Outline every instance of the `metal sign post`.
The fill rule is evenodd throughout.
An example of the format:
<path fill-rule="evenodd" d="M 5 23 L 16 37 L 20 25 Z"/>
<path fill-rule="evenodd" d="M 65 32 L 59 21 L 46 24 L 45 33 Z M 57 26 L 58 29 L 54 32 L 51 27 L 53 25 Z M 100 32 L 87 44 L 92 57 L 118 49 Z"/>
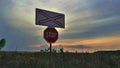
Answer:
<path fill-rule="evenodd" d="M 52 59 L 52 43 L 50 43 L 50 53 L 49 64 L 50 68 L 53 68 Z"/>
<path fill-rule="evenodd" d="M 50 68 L 53 68 L 52 61 L 52 43 L 54 43 L 58 38 L 58 33 L 56 29 L 55 28 L 51 28 L 49 27 L 45 29 L 44 32 L 44 38 L 49 44 L 50 42 L 50 49 L 49 56 L 50 54 L 49 60 L 49 64 Z"/>
<path fill-rule="evenodd" d="M 56 29 L 53 27 L 64 28 L 65 28 L 65 22 L 64 18 L 65 20 L 65 15 L 63 14 L 54 12 L 41 9 L 36 8 L 36 19 L 35 17 L 36 21 L 35 19 L 35 24 L 38 25 L 48 26 L 48 28 L 44 30 L 44 38 L 49 44 L 50 42 L 50 55 L 49 60 L 50 68 L 53 68 L 52 61 L 52 43 L 54 43 L 58 38 L 58 33 Z"/>

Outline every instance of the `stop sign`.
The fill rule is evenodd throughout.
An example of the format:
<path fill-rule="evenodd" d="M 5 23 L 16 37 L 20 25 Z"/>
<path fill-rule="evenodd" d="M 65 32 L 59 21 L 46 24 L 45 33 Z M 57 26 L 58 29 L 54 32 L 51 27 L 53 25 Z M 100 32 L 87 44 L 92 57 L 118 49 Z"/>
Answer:
<path fill-rule="evenodd" d="M 47 42 L 52 43 L 54 43 L 58 38 L 58 33 L 56 29 L 54 28 L 49 28 L 48 26 L 48 28 L 44 30 L 44 38 Z"/>

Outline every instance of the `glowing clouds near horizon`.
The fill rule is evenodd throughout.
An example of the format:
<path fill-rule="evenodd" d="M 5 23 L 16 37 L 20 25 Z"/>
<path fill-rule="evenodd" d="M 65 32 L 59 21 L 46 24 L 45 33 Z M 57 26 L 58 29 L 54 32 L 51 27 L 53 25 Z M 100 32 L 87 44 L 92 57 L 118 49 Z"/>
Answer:
<path fill-rule="evenodd" d="M 89 49 L 87 50 L 93 50 L 106 49 L 117 49 L 115 50 L 120 49 L 120 41 L 119 43 L 120 39 L 119 37 L 120 37 L 120 36 L 116 36 L 117 37 L 112 36 L 114 37 L 110 36 L 112 37 L 104 37 L 89 39 L 75 39 L 71 40 L 73 39 L 69 40 L 61 40 L 54 44 L 54 46 L 58 45 L 62 45 L 63 47 L 67 47 L 67 51 L 69 49 L 73 50 L 72 49 L 74 50 L 75 49 L 74 46 L 77 46 L 76 48 L 78 49 L 76 50 L 87 49 L 85 50 Z M 81 47 L 82 44 L 83 47 Z"/>

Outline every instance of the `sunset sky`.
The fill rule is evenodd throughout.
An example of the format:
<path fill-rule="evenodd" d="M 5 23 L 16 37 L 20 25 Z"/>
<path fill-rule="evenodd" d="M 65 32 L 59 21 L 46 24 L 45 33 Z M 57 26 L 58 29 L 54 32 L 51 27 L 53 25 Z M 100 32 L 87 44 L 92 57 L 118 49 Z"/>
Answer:
<path fill-rule="evenodd" d="M 77 50 L 78 52 L 84 49 L 84 50 L 88 51 L 101 50 L 116 50 L 120 49 L 120 0 L 0 0 L 0 39 L 5 38 L 7 42 L 5 46 L 2 50 L 11 51 L 16 51 L 14 50 L 21 51 L 38 51 L 41 49 L 47 48 L 50 45 L 44 40 L 43 35 L 43 31 L 48 27 L 35 25 L 35 8 L 38 8 L 52 11 L 65 14 L 65 29 L 57 28 L 57 29 L 59 33 L 59 38 L 56 43 L 53 44 L 54 48 L 56 48 L 60 46 L 64 48 L 65 51 L 70 51 L 74 52 Z"/>

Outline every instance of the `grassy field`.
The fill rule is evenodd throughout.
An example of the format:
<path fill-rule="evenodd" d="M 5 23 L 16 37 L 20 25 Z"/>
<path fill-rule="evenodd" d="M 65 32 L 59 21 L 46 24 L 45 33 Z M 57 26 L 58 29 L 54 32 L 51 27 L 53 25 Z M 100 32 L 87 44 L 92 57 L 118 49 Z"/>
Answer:
<path fill-rule="evenodd" d="M 102 52 L 98 51 L 100 52 L 90 53 L 53 53 L 52 60 L 53 64 L 53 68 L 120 68 L 120 51 L 100 51 Z M 49 53 L 32 52 L 2 52 L 1 50 L 0 55 L 0 68 L 49 68 Z"/>

